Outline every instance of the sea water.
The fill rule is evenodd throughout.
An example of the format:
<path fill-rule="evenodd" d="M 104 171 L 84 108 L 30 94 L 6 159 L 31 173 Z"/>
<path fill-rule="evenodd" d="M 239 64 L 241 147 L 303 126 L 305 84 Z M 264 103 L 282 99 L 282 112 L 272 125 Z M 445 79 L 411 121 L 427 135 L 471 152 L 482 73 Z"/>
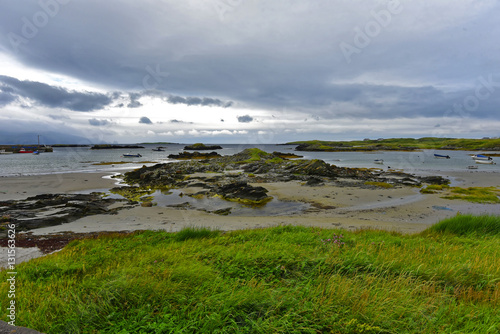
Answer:
<path fill-rule="evenodd" d="M 166 163 L 176 161 L 168 158 L 168 154 L 177 154 L 183 150 L 185 144 L 171 144 L 165 145 L 165 151 L 157 152 L 152 149 L 159 145 L 146 145 L 141 149 L 119 149 L 91 150 L 90 147 L 65 148 L 54 148 L 54 152 L 36 155 L 30 154 L 18 154 L 0 155 L 0 177 L 10 176 L 37 175 L 76 172 L 119 172 L 120 170 L 138 168 L 145 164 Z M 270 153 L 276 151 L 301 155 L 305 159 L 321 159 L 328 163 L 343 167 L 394 169 L 402 170 L 409 173 L 424 174 L 436 171 L 466 171 L 467 166 L 475 164 L 470 155 L 478 153 L 471 151 L 445 151 L 428 150 L 408 152 L 394 151 L 352 152 L 302 152 L 294 150 L 295 145 L 253 144 L 220 144 L 224 148 L 216 151 L 222 155 L 230 155 L 240 152 L 245 149 L 255 147 Z M 500 171 L 500 165 L 486 165 L 477 165 L 480 171 Z M 123 158 L 125 153 L 142 154 L 141 158 Z M 451 156 L 451 159 L 439 159 L 434 157 L 434 153 Z M 99 165 L 101 163 L 112 163 L 114 162 L 129 162 L 125 164 Z M 384 159 L 384 165 L 374 164 L 376 159 Z M 500 158 L 494 158 L 500 162 Z"/>

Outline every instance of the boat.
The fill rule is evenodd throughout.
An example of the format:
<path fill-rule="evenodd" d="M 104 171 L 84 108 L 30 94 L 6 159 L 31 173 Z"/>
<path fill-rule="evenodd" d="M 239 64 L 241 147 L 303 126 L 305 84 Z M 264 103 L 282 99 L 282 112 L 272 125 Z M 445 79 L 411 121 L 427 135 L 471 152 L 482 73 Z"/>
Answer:
<path fill-rule="evenodd" d="M 385 161 L 381 159 L 378 159 L 374 160 L 374 163 L 377 164 L 383 164 L 384 162 Z"/>
<path fill-rule="evenodd" d="M 7 150 L 3 149 L 1 151 L 0 149 L 0 154 L 3 155 L 9 154 L 13 154 L 13 152 L 5 151 Z"/>
<path fill-rule="evenodd" d="M 469 165 L 468 167 L 467 165 L 467 169 L 478 169 L 478 166 L 473 165 Z"/>
<path fill-rule="evenodd" d="M 475 160 L 475 163 L 478 164 L 497 164 L 492 160 Z"/>
<path fill-rule="evenodd" d="M 477 160 L 492 160 L 492 158 L 488 156 L 484 155 L 477 154 L 479 155 L 472 155 L 472 159 Z"/>
<path fill-rule="evenodd" d="M 154 151 L 161 152 L 166 151 L 162 148 L 164 147 L 158 147 L 154 149 L 151 150 Z"/>
<path fill-rule="evenodd" d="M 19 152 L 20 153 L 34 153 L 34 151 L 30 150 L 26 150 L 25 148 L 21 148 Z"/>
<path fill-rule="evenodd" d="M 123 154 L 123 157 L 142 157 L 142 155 L 140 154 L 136 154 L 126 153 L 128 154 Z"/>
<path fill-rule="evenodd" d="M 434 154 L 434 157 L 437 158 L 443 158 L 450 159 L 450 157 L 451 156 L 447 155 Z"/>

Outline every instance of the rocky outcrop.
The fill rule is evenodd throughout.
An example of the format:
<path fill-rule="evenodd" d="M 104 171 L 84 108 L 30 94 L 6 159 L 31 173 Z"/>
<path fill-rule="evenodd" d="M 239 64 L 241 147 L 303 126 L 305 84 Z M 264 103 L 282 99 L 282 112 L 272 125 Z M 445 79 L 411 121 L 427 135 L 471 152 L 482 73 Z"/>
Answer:
<path fill-rule="evenodd" d="M 91 194 L 46 194 L 30 197 L 24 200 L 12 200 L 0 202 L 0 215 L 9 217 L 9 222 L 16 224 L 16 230 L 24 231 L 47 226 L 59 225 L 73 221 L 86 216 L 100 214 L 115 214 L 119 208 L 113 209 L 108 208 L 111 204 L 125 200 L 105 198 L 99 193 L 93 193 Z"/>
<path fill-rule="evenodd" d="M 224 199 L 239 202 L 246 204 L 259 205 L 264 204 L 273 198 L 267 195 L 268 190 L 261 186 L 257 187 L 252 186 L 244 182 L 233 182 L 228 184 L 220 186 L 213 191 Z"/>
<path fill-rule="evenodd" d="M 130 184 L 136 184 L 142 187 L 158 188 L 163 187 L 190 187 L 194 183 L 202 182 L 203 188 L 210 189 L 210 194 L 217 194 L 226 199 L 237 198 L 245 198 L 240 191 L 233 195 L 225 194 L 225 189 L 223 185 L 234 184 L 229 188 L 234 190 L 239 187 L 251 195 L 256 191 L 246 188 L 242 184 L 255 183 L 284 182 L 296 180 L 312 186 L 344 179 L 358 180 L 360 185 L 367 181 L 380 182 L 385 182 L 401 186 L 417 186 L 422 183 L 439 184 L 445 184 L 449 181 L 441 177 L 420 177 L 402 172 L 373 170 L 356 168 L 338 167 L 318 159 L 310 160 L 291 160 L 285 159 L 277 152 L 269 153 L 256 149 L 247 149 L 231 156 L 222 156 L 209 159 L 184 161 L 157 165 L 149 167 L 145 166 L 137 170 L 125 174 L 124 180 Z M 196 173 L 207 173 L 205 177 L 197 176 L 191 180 L 189 176 Z M 264 194 L 257 192 L 263 197 L 254 199 L 259 201 L 265 198 Z"/>
<path fill-rule="evenodd" d="M 222 147 L 218 145 L 207 145 L 200 143 L 196 143 L 196 144 L 184 146 L 184 150 L 213 150 L 222 149 Z"/>
<path fill-rule="evenodd" d="M 167 158 L 180 160 L 197 159 L 206 159 L 218 157 L 221 157 L 221 155 L 214 151 L 213 151 L 209 153 L 202 153 L 195 151 L 197 152 L 181 152 L 178 154 L 170 154 Z"/>

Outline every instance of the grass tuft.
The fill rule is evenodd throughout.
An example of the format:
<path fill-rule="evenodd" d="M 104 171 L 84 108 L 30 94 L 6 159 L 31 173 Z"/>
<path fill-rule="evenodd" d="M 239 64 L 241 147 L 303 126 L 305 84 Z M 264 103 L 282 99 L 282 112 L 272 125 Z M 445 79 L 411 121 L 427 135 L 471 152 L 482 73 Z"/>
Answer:
<path fill-rule="evenodd" d="M 184 241 L 190 239 L 197 239 L 210 238 L 218 236 L 220 233 L 220 231 L 207 228 L 195 227 L 188 227 L 184 228 L 175 234 L 174 240 L 179 241 Z"/>
<path fill-rule="evenodd" d="M 429 228 L 424 233 L 432 232 L 447 233 L 458 235 L 500 235 L 500 216 L 484 215 L 480 216 L 466 215 L 456 215 L 458 216 L 443 220 Z"/>

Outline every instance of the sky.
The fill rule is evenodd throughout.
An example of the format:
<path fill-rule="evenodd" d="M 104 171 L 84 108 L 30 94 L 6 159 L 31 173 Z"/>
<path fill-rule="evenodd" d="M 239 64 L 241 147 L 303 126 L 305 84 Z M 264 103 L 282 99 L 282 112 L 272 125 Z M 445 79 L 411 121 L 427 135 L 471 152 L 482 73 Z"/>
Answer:
<path fill-rule="evenodd" d="M 51 134 L 54 141 L 80 141 L 118 143 L 156 142 L 161 141 L 185 143 L 281 143 L 300 140 L 347 140 L 401 137 L 444 137 L 479 138 L 500 136 L 500 0 L 422 0 L 416 1 L 300 0 L 120 0 L 0 0 L 0 141 L 22 134 Z"/>

